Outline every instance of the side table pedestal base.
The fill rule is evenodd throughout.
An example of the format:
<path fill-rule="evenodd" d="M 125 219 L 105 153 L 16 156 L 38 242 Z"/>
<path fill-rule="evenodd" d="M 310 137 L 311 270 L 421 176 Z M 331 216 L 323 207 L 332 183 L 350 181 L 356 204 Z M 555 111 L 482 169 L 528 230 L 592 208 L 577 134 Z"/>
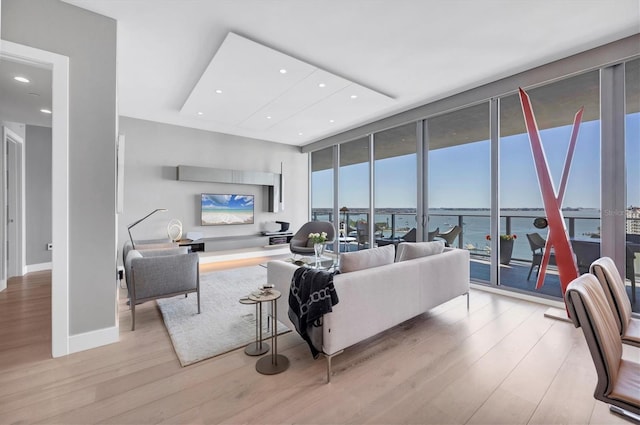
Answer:
<path fill-rule="evenodd" d="M 272 355 L 266 356 L 258 360 L 256 364 L 256 369 L 259 373 L 267 375 L 271 375 L 280 373 L 288 369 L 289 365 L 289 360 L 285 355 L 278 354 L 276 357 L 275 362 Z"/>
<path fill-rule="evenodd" d="M 253 356 L 258 356 L 262 355 L 266 353 L 270 350 L 270 348 L 269 344 L 263 342 L 261 345 L 259 342 L 254 342 L 247 345 L 244 351 L 246 355 Z"/>

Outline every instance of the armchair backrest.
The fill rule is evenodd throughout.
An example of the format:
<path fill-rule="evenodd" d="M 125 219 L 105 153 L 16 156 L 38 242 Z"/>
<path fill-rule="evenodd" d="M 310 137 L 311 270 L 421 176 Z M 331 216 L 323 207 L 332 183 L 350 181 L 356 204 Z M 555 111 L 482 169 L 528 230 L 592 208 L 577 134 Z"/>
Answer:
<path fill-rule="evenodd" d="M 327 241 L 333 241 L 335 234 L 334 228 L 332 223 L 324 221 L 311 221 L 306 223 L 295 233 L 290 242 L 291 246 L 307 246 L 308 242 L 308 235 L 311 233 L 318 233 L 327 232 Z"/>

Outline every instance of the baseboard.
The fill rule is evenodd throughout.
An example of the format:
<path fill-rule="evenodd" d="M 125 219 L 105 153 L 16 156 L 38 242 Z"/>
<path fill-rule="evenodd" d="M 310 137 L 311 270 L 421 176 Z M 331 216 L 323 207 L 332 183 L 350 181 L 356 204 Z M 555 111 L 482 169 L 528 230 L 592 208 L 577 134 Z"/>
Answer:
<path fill-rule="evenodd" d="M 52 262 L 46 262 L 48 263 L 43 263 L 27 265 L 25 267 L 25 273 L 38 272 L 38 271 L 51 270 L 52 268 Z"/>
<path fill-rule="evenodd" d="M 86 350 L 118 342 L 119 340 L 119 327 L 111 327 L 75 335 L 69 336 L 69 354 Z"/>

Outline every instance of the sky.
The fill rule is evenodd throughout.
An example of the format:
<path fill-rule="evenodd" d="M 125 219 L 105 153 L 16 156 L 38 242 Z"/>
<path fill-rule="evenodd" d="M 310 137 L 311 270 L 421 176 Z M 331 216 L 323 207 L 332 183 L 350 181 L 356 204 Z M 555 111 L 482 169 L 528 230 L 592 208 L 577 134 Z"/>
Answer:
<path fill-rule="evenodd" d="M 490 208 L 490 142 L 486 140 L 429 152 L 429 208 Z M 500 203 L 503 208 L 543 207 L 527 133 L 500 139 Z M 563 207 L 600 208 L 600 154 L 599 143 L 600 121 L 589 121 L 581 124 L 564 200 Z M 376 208 L 416 208 L 416 155 L 407 155 L 375 161 Z M 627 205 L 640 206 L 640 113 L 626 115 Z M 368 208 L 368 163 L 363 163 L 340 168 L 340 205 L 352 208 Z M 571 125 L 539 131 L 556 191 L 559 184 L 571 132 Z M 323 170 L 312 174 L 312 208 L 331 208 L 333 204 L 333 170 Z"/>

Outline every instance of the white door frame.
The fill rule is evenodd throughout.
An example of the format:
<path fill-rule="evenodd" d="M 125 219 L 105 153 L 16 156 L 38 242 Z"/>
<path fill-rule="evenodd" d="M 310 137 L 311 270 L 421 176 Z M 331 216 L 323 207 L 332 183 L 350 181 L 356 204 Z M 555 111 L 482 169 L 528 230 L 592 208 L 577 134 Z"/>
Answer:
<path fill-rule="evenodd" d="M 52 73 L 52 234 L 53 251 L 52 256 L 52 356 L 57 357 L 69 354 L 69 194 L 69 171 L 68 167 L 69 157 L 69 57 L 3 40 L 0 40 L 0 58 L 22 62 L 51 69 Z"/>
<path fill-rule="evenodd" d="M 16 149 L 15 162 L 17 167 L 11 174 L 10 183 L 13 179 L 17 184 L 17 189 L 14 215 L 15 215 L 16 236 L 14 242 L 10 239 L 8 230 L 4 233 L 5 237 L 2 238 L 3 247 L 8 247 L 7 241 L 11 241 L 11 250 L 8 254 L 11 259 L 6 268 L 7 274 L 2 276 L 4 279 L 14 276 L 22 276 L 25 270 L 26 246 L 25 204 L 26 200 L 25 193 L 25 156 L 24 139 L 7 127 L 3 127 L 3 153 L 2 170 L 6 170 L 11 157 L 9 150 L 9 143 L 14 144 Z M 2 185 L 3 201 L 3 205 L 7 205 L 9 194 L 5 189 L 7 185 L 4 181 Z M 2 220 L 6 227 L 9 228 L 8 217 Z M 3 171 L 0 180 L 4 179 L 7 174 Z M 6 261 L 7 255 L 3 255 L 2 261 Z M 4 214 L 5 211 L 4 207 L 2 213 Z"/>

